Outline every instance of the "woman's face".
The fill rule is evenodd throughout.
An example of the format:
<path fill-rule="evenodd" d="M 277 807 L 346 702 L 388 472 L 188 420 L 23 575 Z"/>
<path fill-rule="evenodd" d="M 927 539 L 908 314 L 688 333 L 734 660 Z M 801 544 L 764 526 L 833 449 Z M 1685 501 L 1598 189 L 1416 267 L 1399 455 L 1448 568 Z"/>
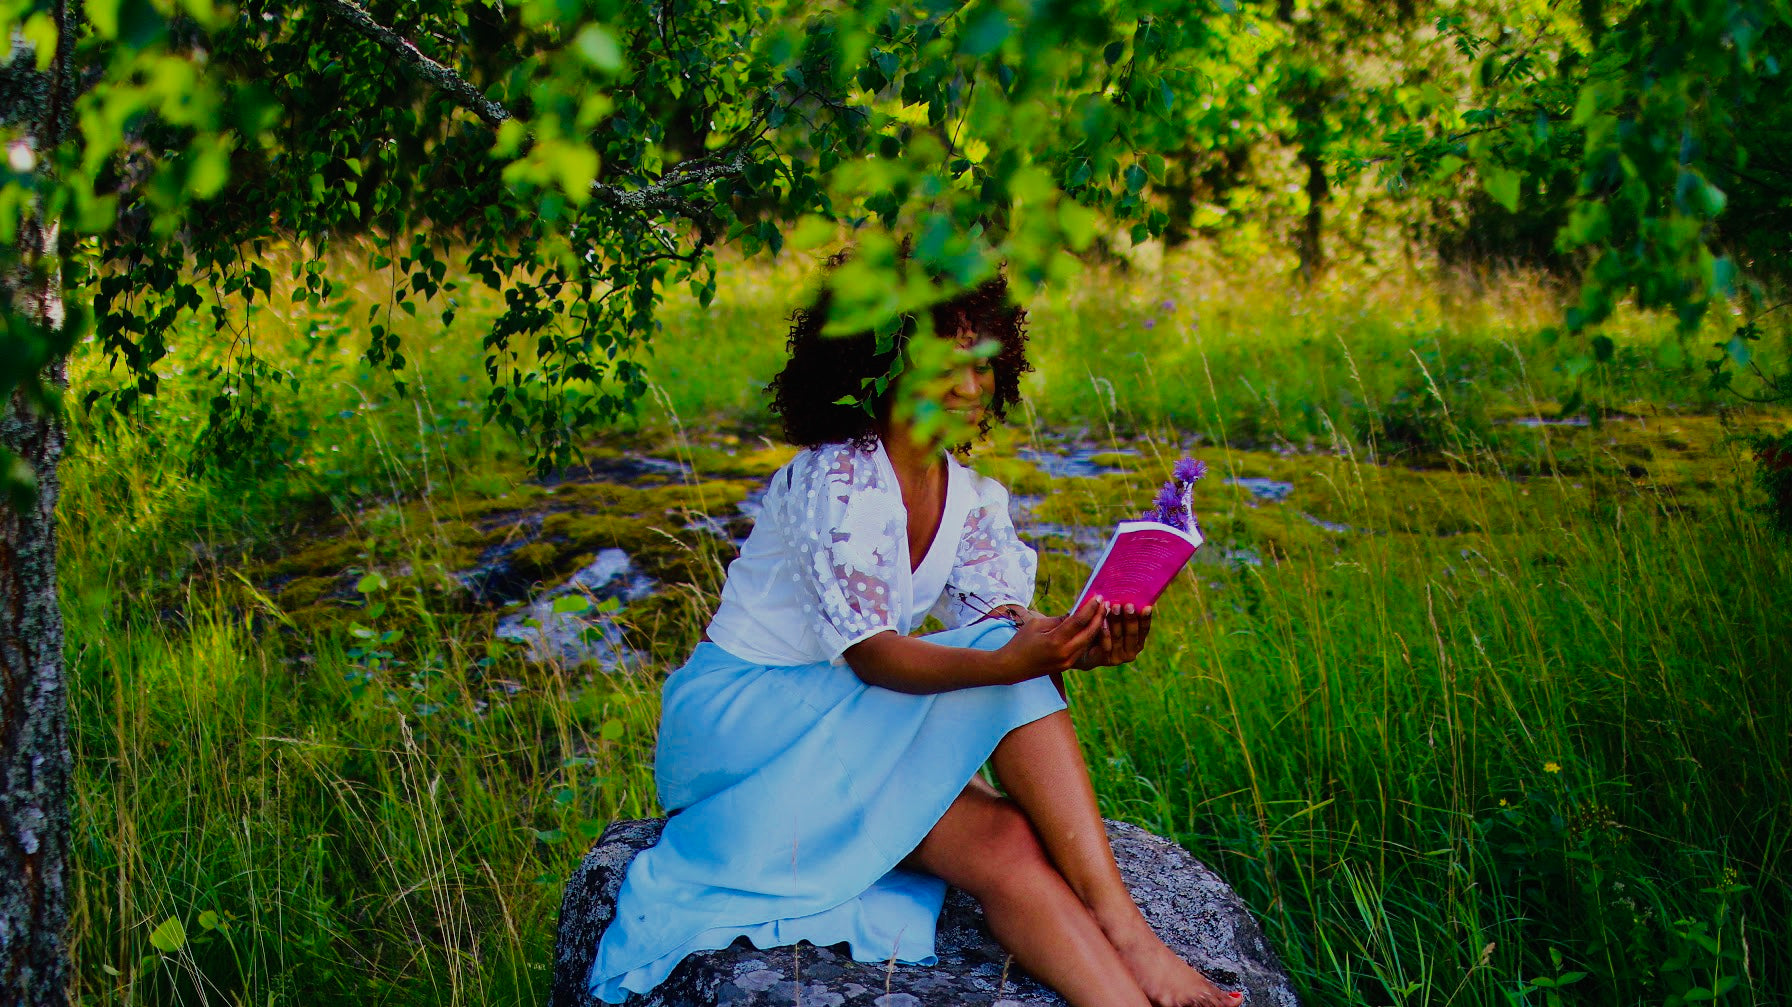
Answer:
<path fill-rule="evenodd" d="M 965 326 L 950 337 L 958 350 L 949 373 L 950 382 L 943 391 L 940 405 L 956 414 L 966 423 L 974 427 L 980 423 L 994 398 L 995 390 L 995 375 L 991 359 L 988 355 L 973 356 L 969 353 L 986 339 L 969 326 Z"/>

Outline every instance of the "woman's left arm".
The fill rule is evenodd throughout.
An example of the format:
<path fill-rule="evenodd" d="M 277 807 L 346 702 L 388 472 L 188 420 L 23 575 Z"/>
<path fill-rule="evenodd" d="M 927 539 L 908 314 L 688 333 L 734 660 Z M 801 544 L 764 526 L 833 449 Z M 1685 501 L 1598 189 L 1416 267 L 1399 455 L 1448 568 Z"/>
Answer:
<path fill-rule="evenodd" d="M 1035 552 L 1018 537 L 1008 513 L 1009 498 L 1006 489 L 993 479 L 974 476 L 980 501 L 962 536 L 949 584 L 937 613 L 948 626 L 968 624 L 990 618 L 1006 618 L 1017 625 L 1044 615 L 1031 609 L 1037 561 Z M 1097 637 L 1072 667 L 1083 670 L 1130 663 L 1142 650 L 1150 629 L 1151 613 L 1149 605 L 1141 611 L 1110 610 Z M 1049 675 L 1061 695 L 1068 696 L 1060 671 Z"/>

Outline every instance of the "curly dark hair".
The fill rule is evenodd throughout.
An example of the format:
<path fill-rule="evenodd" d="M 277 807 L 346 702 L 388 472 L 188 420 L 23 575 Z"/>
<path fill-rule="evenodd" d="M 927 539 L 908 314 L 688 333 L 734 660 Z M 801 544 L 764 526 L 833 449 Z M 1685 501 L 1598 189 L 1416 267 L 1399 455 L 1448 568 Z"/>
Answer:
<path fill-rule="evenodd" d="M 875 439 L 874 415 L 861 406 L 840 399 L 862 395 L 866 379 L 884 375 L 916 329 L 914 318 L 907 318 L 891 348 L 879 354 L 874 331 L 838 335 L 822 335 L 832 300 L 831 286 L 826 280 L 811 305 L 793 312 L 788 339 L 790 360 L 766 388 L 772 396 L 771 411 L 781 418 L 786 442 L 805 448 L 849 440 L 868 448 Z M 993 399 L 982 417 L 979 434 L 987 433 L 993 420 L 1006 418 L 1008 408 L 1019 402 L 1019 375 L 1032 369 L 1026 358 L 1026 310 L 1010 302 L 1007 281 L 1000 271 L 993 278 L 929 309 L 935 334 L 947 337 L 967 327 L 984 337 L 996 339 L 1001 344 L 990 362 L 995 377 Z M 875 415 L 883 415 L 893 392 L 890 388 L 873 404 Z M 826 269 L 830 274 L 850 255 L 844 251 L 829 258 Z"/>

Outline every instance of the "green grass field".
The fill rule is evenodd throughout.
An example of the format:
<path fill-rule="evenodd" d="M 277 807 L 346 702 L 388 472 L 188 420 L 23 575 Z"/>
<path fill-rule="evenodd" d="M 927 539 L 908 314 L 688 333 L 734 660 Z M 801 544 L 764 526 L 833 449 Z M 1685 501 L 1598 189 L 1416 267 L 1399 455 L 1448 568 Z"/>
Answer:
<path fill-rule="evenodd" d="M 1792 1001 L 1787 842 L 1792 838 L 1792 544 L 1766 531 L 1744 433 L 1785 428 L 1789 413 L 1739 409 L 1700 391 L 1699 353 L 1719 338 L 1719 320 L 1682 350 L 1666 322 L 1626 313 L 1611 328 L 1615 357 L 1577 376 L 1571 350 L 1537 341 L 1559 293 L 1527 277 L 1337 275 L 1309 292 L 1231 265 L 1177 258 L 1155 273 L 1098 272 L 1030 303 L 1035 363 L 1024 411 L 972 458 L 1031 504 L 1040 531 L 1042 608 L 1062 608 L 1082 585 L 1077 533 L 1138 512 L 1185 449 L 1213 467 L 1195 499 L 1211 544 L 1163 603 L 1146 656 L 1134 666 L 1076 676 L 1071 701 L 1106 813 L 1176 838 L 1217 869 L 1254 905 L 1308 1004 L 1768 1004 Z M 782 361 L 783 320 L 811 269 L 790 259 L 775 267 L 728 266 L 710 311 L 674 298 L 649 364 L 657 387 L 633 422 L 592 437 L 591 457 L 682 459 L 690 478 L 540 483 L 504 434 L 480 424 L 479 335 L 492 300 L 466 287 L 455 327 L 409 318 L 410 396 L 358 364 L 357 321 L 386 294 L 374 280 L 354 287 L 340 316 L 262 310 L 246 319 L 261 353 L 305 380 L 273 387 L 275 422 L 262 470 L 184 467 L 205 408 L 204 353 L 169 361 L 162 394 L 136 422 L 76 416 L 63 475 L 61 550 L 77 769 L 73 946 L 83 1004 L 487 1004 L 543 1001 L 561 883 L 607 820 L 655 813 L 650 769 L 659 677 L 687 652 L 718 592 L 729 546 L 691 521 L 723 518 L 790 453 L 773 442 L 760 388 Z M 516 563 L 549 587 L 609 546 L 625 549 L 662 590 L 621 613 L 639 657 L 615 673 L 525 661 L 453 575 L 529 533 Z M 1575 381 L 1609 418 L 1594 427 L 1544 422 Z M 1077 449 L 1099 474 L 1053 477 L 1027 460 Z M 72 395 L 110 380 L 102 359 L 76 357 Z M 1784 328 L 1761 353 L 1792 354 Z"/>

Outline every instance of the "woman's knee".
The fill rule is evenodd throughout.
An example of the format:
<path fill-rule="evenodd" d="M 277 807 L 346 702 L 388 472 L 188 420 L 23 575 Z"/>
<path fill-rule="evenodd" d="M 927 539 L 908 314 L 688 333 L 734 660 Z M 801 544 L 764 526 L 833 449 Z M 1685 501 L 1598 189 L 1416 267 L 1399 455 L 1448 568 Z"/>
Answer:
<path fill-rule="evenodd" d="M 961 887 L 980 897 L 1003 892 L 1026 890 L 1036 883 L 1043 872 L 1054 870 L 1030 820 L 1015 802 L 1004 797 L 991 800 L 985 808 L 978 826 L 978 867 Z"/>

